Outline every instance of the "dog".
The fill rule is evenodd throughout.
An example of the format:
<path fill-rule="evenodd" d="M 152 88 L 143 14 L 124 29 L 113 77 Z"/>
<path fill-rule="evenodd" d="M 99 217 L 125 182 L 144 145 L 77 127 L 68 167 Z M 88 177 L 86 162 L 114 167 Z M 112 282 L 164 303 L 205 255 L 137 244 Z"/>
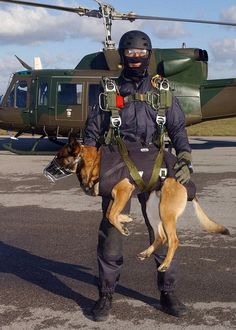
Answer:
<path fill-rule="evenodd" d="M 154 242 L 145 250 L 138 254 L 138 259 L 143 260 L 149 257 L 162 245 L 166 243 L 168 245 L 168 249 L 166 257 L 162 264 L 159 266 L 158 271 L 163 272 L 167 270 L 170 265 L 179 243 L 176 232 L 176 224 L 177 220 L 184 211 L 187 203 L 187 189 L 174 178 L 167 178 L 164 180 L 160 192 L 152 191 L 146 205 L 147 213 L 149 220 L 157 221 L 158 207 L 161 222 L 159 223 Z M 78 142 L 75 137 L 71 135 L 67 144 L 57 153 L 56 158 L 59 165 L 73 173 L 77 173 L 81 184 L 86 193 L 92 190 L 92 195 L 96 196 L 99 192 L 99 187 L 101 154 L 100 150 L 92 146 L 85 146 Z M 128 177 L 117 182 L 113 187 L 111 193 L 112 199 L 109 205 L 106 215 L 111 224 L 117 228 L 123 236 L 129 234 L 128 230 L 125 224 L 132 221 L 132 218 L 128 215 L 121 213 L 135 189 L 135 184 L 130 181 Z M 201 207 L 196 197 L 192 200 L 197 217 L 204 229 L 212 233 L 218 233 L 226 235 L 230 234 L 228 229 L 212 220 L 211 221 Z"/>

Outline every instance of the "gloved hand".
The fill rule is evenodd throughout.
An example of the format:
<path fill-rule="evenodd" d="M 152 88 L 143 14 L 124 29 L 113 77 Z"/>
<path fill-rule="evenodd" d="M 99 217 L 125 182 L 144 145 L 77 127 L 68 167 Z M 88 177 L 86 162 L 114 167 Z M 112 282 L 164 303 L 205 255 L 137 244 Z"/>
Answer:
<path fill-rule="evenodd" d="M 182 152 L 177 155 L 177 159 L 178 159 L 174 167 L 174 170 L 176 170 L 175 176 L 178 182 L 179 182 L 182 184 L 183 184 L 187 183 L 190 179 L 192 172 L 193 174 L 192 162 L 191 164 L 192 159 L 191 154 L 188 152 L 184 152 L 186 151 Z"/>

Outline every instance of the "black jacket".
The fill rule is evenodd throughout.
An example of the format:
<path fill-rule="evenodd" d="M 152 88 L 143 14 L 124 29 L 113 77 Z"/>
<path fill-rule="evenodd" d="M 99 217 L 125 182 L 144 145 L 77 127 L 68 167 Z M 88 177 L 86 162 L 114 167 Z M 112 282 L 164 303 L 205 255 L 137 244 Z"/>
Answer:
<path fill-rule="evenodd" d="M 157 129 L 156 118 L 157 114 L 156 110 L 145 102 L 137 101 L 132 101 L 125 104 L 124 108 L 120 109 L 121 124 L 120 129 L 120 133 L 124 140 L 125 141 L 134 142 L 134 141 L 148 144 L 153 142 L 154 136 Z M 177 154 L 183 151 L 191 152 L 185 127 L 185 117 L 183 112 L 176 97 L 173 96 L 172 106 L 166 110 L 166 128 L 169 137 Z M 97 104 L 91 111 L 88 117 L 85 130 L 84 141 L 84 145 L 97 145 L 100 138 L 109 129 L 111 112 L 101 110 Z M 121 75 L 118 82 L 119 89 L 121 96 L 127 96 L 136 93 L 145 93 L 148 91 L 155 90 L 151 83 L 151 77 L 147 76 L 143 78 L 137 83 L 127 79 Z"/>

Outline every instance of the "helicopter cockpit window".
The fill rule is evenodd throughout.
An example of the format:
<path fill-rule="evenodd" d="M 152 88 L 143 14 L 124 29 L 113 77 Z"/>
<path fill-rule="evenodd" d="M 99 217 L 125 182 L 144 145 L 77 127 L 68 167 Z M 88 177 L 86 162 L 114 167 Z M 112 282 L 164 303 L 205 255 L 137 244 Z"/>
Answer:
<path fill-rule="evenodd" d="M 57 89 L 58 95 L 58 104 L 61 105 L 78 105 L 82 104 L 82 84 L 65 83 L 61 83 L 59 84 L 58 85 L 58 91 Z"/>
<path fill-rule="evenodd" d="M 38 101 L 38 105 L 42 105 L 46 106 L 48 103 L 48 83 L 42 82 L 39 85 L 39 90 Z"/>
<path fill-rule="evenodd" d="M 11 107 L 25 108 L 27 104 L 27 89 L 28 89 L 27 85 L 27 81 L 23 80 L 18 80 L 12 89 L 10 93 L 8 98 L 7 105 Z"/>

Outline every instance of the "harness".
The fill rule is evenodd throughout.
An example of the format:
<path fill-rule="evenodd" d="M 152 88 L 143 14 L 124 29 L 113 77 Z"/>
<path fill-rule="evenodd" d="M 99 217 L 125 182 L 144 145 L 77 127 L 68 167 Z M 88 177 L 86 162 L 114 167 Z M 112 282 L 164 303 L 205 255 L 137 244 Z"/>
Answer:
<path fill-rule="evenodd" d="M 99 105 L 102 110 L 111 112 L 110 125 L 109 129 L 105 137 L 105 144 L 109 145 L 114 144 L 118 145 L 119 151 L 122 158 L 129 170 L 131 177 L 139 188 L 141 192 L 151 191 L 154 187 L 160 175 L 163 179 L 165 176 L 161 168 L 164 152 L 164 141 L 166 117 L 165 114 L 166 109 L 170 107 L 172 103 L 172 96 L 169 88 L 169 84 L 168 80 L 157 75 L 151 79 L 152 86 L 155 88 L 155 91 L 148 91 L 145 93 L 135 93 L 125 97 L 122 97 L 119 93 L 118 87 L 115 81 L 107 77 L 103 77 L 102 81 L 104 92 L 99 95 Z M 146 185 L 135 165 L 129 156 L 129 153 L 125 144 L 120 135 L 120 127 L 122 123 L 120 115 L 121 110 L 127 102 L 135 102 L 138 101 L 145 102 L 156 110 L 156 117 L 157 129 L 155 143 L 159 148 L 159 152 L 155 160 L 149 183 Z"/>

